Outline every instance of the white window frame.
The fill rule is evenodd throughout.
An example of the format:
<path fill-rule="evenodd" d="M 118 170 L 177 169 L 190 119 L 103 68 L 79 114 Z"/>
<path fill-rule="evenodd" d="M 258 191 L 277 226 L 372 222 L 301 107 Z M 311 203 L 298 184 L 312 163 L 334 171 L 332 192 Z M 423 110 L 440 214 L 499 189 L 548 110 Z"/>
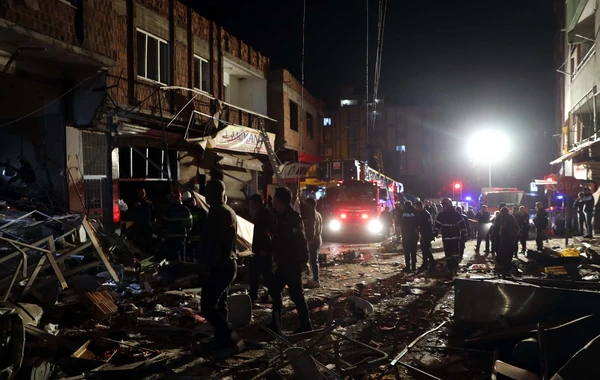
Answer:
<path fill-rule="evenodd" d="M 203 75 L 202 66 L 202 62 L 208 63 L 206 64 L 209 65 L 209 63 L 208 59 L 206 59 L 198 55 L 194 54 L 194 63 L 193 61 L 194 66 L 193 67 L 195 68 L 195 65 L 196 59 L 200 60 L 199 71 L 200 72 L 195 72 L 195 69 L 193 74 L 199 78 L 200 78 L 200 86 L 202 86 L 202 73 Z M 209 73 L 209 83 L 207 83 L 207 84 L 209 88 L 205 89 L 204 89 L 200 87 L 196 87 L 194 83 L 194 88 L 205 93 L 210 94 L 210 80 L 212 79 L 210 75 L 210 67 L 208 67 Z M 194 76 L 193 81 L 195 82 L 195 78 Z"/>
<path fill-rule="evenodd" d="M 136 28 L 137 32 L 140 32 L 146 36 L 145 41 L 145 48 L 146 56 L 144 57 L 145 61 L 145 75 L 147 76 L 142 76 L 137 73 L 137 77 L 140 79 L 164 85 L 167 85 L 169 73 L 167 66 L 167 78 L 161 78 L 161 71 L 160 42 L 167 44 L 167 54 L 169 56 L 169 42 L 159 37 L 140 28 Z M 158 42 L 157 46 L 158 52 L 157 50 L 158 63 L 157 61 L 159 81 L 147 77 L 148 69 L 148 61 L 147 57 L 148 53 L 148 37 L 154 38 Z M 167 55 L 167 62 L 169 62 L 169 58 Z M 137 57 L 138 61 L 141 57 Z M 140 41 L 135 41 L 138 43 Z M 165 79 L 165 81 L 161 80 Z"/>

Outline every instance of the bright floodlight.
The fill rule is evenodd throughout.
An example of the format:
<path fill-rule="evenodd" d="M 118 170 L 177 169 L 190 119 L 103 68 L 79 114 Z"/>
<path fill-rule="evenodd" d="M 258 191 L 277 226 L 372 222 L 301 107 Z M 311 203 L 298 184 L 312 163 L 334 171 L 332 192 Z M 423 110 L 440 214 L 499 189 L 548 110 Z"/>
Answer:
<path fill-rule="evenodd" d="M 468 152 L 474 160 L 487 164 L 492 164 L 503 160 L 506 156 L 510 148 L 510 143 L 508 137 L 498 130 L 484 130 L 475 133 L 468 142 Z M 493 146 L 493 150 L 489 148 Z"/>

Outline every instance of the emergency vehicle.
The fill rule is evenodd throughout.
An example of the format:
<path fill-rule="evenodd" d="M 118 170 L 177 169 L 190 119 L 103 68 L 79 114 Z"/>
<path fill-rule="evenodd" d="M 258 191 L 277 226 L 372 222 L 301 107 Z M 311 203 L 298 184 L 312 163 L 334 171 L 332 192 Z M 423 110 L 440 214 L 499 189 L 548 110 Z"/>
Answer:
<path fill-rule="evenodd" d="M 401 200 L 403 189 L 402 184 L 370 168 L 364 163 L 354 160 L 346 160 L 342 161 L 328 161 L 321 164 L 321 174 L 325 180 L 329 180 L 324 196 L 321 200 L 321 209 L 325 224 L 326 231 L 331 234 L 348 235 L 346 234 L 365 233 L 371 235 L 378 235 L 384 232 L 385 220 L 381 220 L 380 216 L 385 207 L 392 211 L 395 203 Z"/>
<path fill-rule="evenodd" d="M 527 207 L 527 199 L 526 192 L 522 190 L 518 190 L 517 188 L 483 188 L 482 193 L 479 198 L 479 206 L 487 204 L 489 213 L 494 213 L 495 211 L 499 211 L 498 206 L 501 203 L 505 203 L 508 208 L 524 206 Z"/>

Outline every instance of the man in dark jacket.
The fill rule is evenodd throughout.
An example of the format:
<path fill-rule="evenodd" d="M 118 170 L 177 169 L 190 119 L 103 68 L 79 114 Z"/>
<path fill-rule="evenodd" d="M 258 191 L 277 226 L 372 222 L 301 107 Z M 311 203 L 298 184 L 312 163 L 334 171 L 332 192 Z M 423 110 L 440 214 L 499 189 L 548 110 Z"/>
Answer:
<path fill-rule="evenodd" d="M 302 217 L 306 233 L 306 238 L 308 242 L 309 252 L 309 259 L 312 275 L 313 278 L 307 282 L 306 287 L 309 288 L 316 288 L 320 287 L 319 274 L 319 251 L 322 244 L 323 221 L 320 213 L 316 211 L 317 202 L 314 198 L 310 198 L 305 201 L 303 206 Z"/>
<path fill-rule="evenodd" d="M 519 228 L 517 221 L 513 215 L 509 211 L 508 207 L 504 206 L 501 210 L 501 223 L 499 235 L 500 240 L 499 242 L 497 256 L 497 263 L 500 267 L 499 269 L 504 271 L 509 269 L 514 252 L 514 248 L 517 244 L 517 239 Z"/>
<path fill-rule="evenodd" d="M 388 206 L 386 206 L 379 216 L 379 218 L 383 226 L 383 233 L 384 237 L 388 237 L 389 236 L 391 232 L 391 228 L 393 223 L 393 219 L 392 214 Z"/>
<path fill-rule="evenodd" d="M 464 221 L 466 227 L 466 231 L 461 235 L 460 256 L 460 263 L 463 259 L 464 253 L 466 246 L 466 242 L 468 241 L 470 234 L 470 226 L 468 218 L 464 211 L 462 207 L 458 206 L 457 208 L 456 206 L 456 211 L 460 214 Z"/>
<path fill-rule="evenodd" d="M 592 222 L 594 214 L 594 198 L 590 188 L 584 188 L 584 195 L 581 200 L 583 203 L 583 211 L 585 215 L 587 234 L 583 237 L 592 238 L 593 236 L 593 224 Z"/>
<path fill-rule="evenodd" d="M 584 212 L 583 211 L 584 204 L 582 200 L 584 196 L 584 192 L 580 192 L 573 205 L 573 208 L 577 210 L 577 213 L 579 233 L 583 236 L 584 234 L 584 228 L 586 221 L 586 217 Z"/>
<path fill-rule="evenodd" d="M 265 204 L 262 194 L 254 194 L 249 199 L 249 204 L 250 212 L 254 225 L 252 247 L 253 255 L 250 262 L 249 271 L 249 294 L 253 303 L 258 299 L 258 284 L 261 274 L 265 284 L 270 291 L 273 274 L 272 259 L 272 243 L 271 239 L 274 220 L 273 213 Z"/>
<path fill-rule="evenodd" d="M 183 201 L 185 202 L 185 206 L 189 209 L 193 220 L 191 228 L 188 235 L 188 242 L 186 248 L 186 255 L 189 262 L 193 259 L 200 260 L 199 254 L 200 250 L 199 246 L 202 232 L 208 215 L 208 212 L 201 206 L 199 206 L 194 196 L 190 191 L 186 191 L 183 195 Z"/>
<path fill-rule="evenodd" d="M 151 201 L 146 196 L 146 192 L 145 188 L 140 188 L 137 193 L 138 201 L 134 206 L 134 226 L 133 230 L 135 231 L 134 242 L 141 250 L 148 250 L 149 246 L 151 245 L 153 232 L 152 230 L 153 226 L 156 221 L 156 217 L 154 207 Z"/>
<path fill-rule="evenodd" d="M 294 333 L 312 331 L 307 302 L 304 297 L 302 279 L 302 273 L 307 267 L 309 256 L 309 251 L 303 223 L 301 217 L 292 207 L 292 192 L 287 188 L 277 188 L 275 194 L 273 203 L 276 214 L 273 238 L 273 257 L 276 267 L 272 283 L 271 295 L 273 302 L 272 320 L 268 327 L 276 333 L 281 333 L 282 292 L 286 285 L 288 286 L 290 297 L 296 306 L 300 319 L 300 326 Z"/>
<path fill-rule="evenodd" d="M 430 214 L 431 218 L 432 226 L 435 221 L 437 217 L 438 212 L 437 209 L 433 203 L 429 200 L 425 200 L 424 203 L 424 210 L 428 212 Z"/>
<path fill-rule="evenodd" d="M 166 257 L 170 262 L 185 261 L 186 257 L 186 241 L 193 224 L 193 220 L 192 215 L 187 207 L 182 204 L 182 195 L 179 190 L 175 190 L 171 195 L 170 202 L 163 214 L 163 222 L 162 226 L 163 234 L 166 242 L 167 252 Z"/>
<path fill-rule="evenodd" d="M 526 254 L 526 244 L 528 237 L 530 226 L 530 217 L 526 210 L 526 206 L 520 206 L 519 212 L 516 216 L 519 228 L 519 233 L 518 238 L 522 248 L 521 252 Z"/>
<path fill-rule="evenodd" d="M 492 248 L 491 250 L 493 255 L 497 255 L 499 244 L 499 240 L 500 240 L 499 236 L 501 225 L 501 219 L 502 217 L 500 211 L 495 211 L 492 221 L 492 225 L 490 229 L 490 236 Z"/>
<path fill-rule="evenodd" d="M 441 233 L 443 242 L 447 266 L 452 276 L 457 273 L 460 255 L 461 238 L 466 232 L 466 228 L 464 220 L 460 214 L 455 210 L 450 199 L 445 197 L 442 202 L 443 211 L 438 214 L 434 229 L 434 234 L 437 235 Z"/>
<path fill-rule="evenodd" d="M 431 249 L 431 242 L 433 238 L 433 230 L 431 216 L 423 207 L 423 203 L 419 201 L 415 203 L 415 208 L 417 211 L 417 218 L 418 230 L 420 234 L 420 244 L 423 257 L 423 262 L 418 271 L 431 270 L 435 270 L 435 261 Z"/>
<path fill-rule="evenodd" d="M 477 235 L 476 254 L 480 254 L 480 248 L 482 240 L 485 239 L 485 252 L 487 255 L 490 251 L 490 239 L 489 232 L 491 225 L 491 214 L 489 213 L 487 205 L 482 205 L 480 211 L 476 215 L 474 219 L 477 221 Z"/>
<path fill-rule="evenodd" d="M 243 342 L 238 337 L 233 337 L 228 325 L 228 315 L 227 300 L 229 288 L 236 275 L 237 269 L 236 261 L 237 257 L 235 245 L 237 230 L 236 214 L 230 207 L 225 204 L 225 185 L 222 181 L 213 179 L 206 184 L 206 200 L 210 207 L 206 224 L 201 239 L 201 256 L 208 274 L 204 282 L 201 295 L 201 309 L 205 317 L 215 331 L 214 338 L 209 344 L 210 348 L 225 356 L 234 353 L 243 348 Z"/>
<path fill-rule="evenodd" d="M 417 259 L 417 247 L 419 234 L 418 233 L 419 224 L 418 223 L 417 210 L 412 206 L 412 202 L 406 201 L 400 215 L 400 225 L 402 237 L 402 244 L 405 256 L 405 265 L 404 272 L 416 271 Z"/>
<path fill-rule="evenodd" d="M 537 250 L 541 252 L 543 249 L 543 243 L 546 239 L 546 231 L 548 227 L 548 215 L 541 202 L 537 202 L 536 205 L 537 210 L 536 215 L 534 219 L 534 224 L 536 228 L 537 232 L 536 239 L 537 246 Z"/>

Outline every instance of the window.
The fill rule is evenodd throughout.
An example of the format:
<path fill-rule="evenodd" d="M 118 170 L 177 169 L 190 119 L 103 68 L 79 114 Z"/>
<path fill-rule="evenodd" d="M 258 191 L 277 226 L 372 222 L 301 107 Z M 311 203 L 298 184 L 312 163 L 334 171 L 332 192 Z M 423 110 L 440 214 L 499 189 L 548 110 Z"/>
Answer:
<path fill-rule="evenodd" d="M 210 90 L 210 72 L 209 65 L 208 61 L 198 56 L 194 56 L 194 88 L 207 92 L 211 91 Z"/>
<path fill-rule="evenodd" d="M 289 101 L 290 111 L 290 129 L 294 131 L 298 131 L 299 129 L 299 124 L 298 115 L 299 117 L 298 108 L 298 104 L 291 100 Z"/>
<path fill-rule="evenodd" d="M 406 146 L 404 145 L 398 145 L 400 146 L 396 146 L 396 151 L 399 152 L 406 152 Z"/>
<path fill-rule="evenodd" d="M 358 104 L 357 100 L 345 99 L 344 99 L 340 101 L 341 106 L 357 105 Z"/>
<path fill-rule="evenodd" d="M 323 132 L 323 138 L 324 142 L 331 142 L 333 137 L 332 130 L 330 129 L 325 129 Z"/>
<path fill-rule="evenodd" d="M 310 139 L 312 139 L 314 135 L 313 116 L 309 113 L 307 113 L 306 116 L 306 120 L 307 134 Z"/>
<path fill-rule="evenodd" d="M 331 147 L 329 147 L 325 149 L 325 156 L 329 157 L 333 155 L 333 151 Z"/>
<path fill-rule="evenodd" d="M 332 119 L 330 118 L 323 118 L 323 126 L 331 126 L 332 124 Z"/>
<path fill-rule="evenodd" d="M 397 129 L 396 132 L 396 136 L 398 139 L 402 139 L 405 138 L 405 131 L 402 127 L 402 129 Z"/>
<path fill-rule="evenodd" d="M 403 124 L 405 121 L 403 116 L 399 111 L 395 116 L 395 122 L 398 124 Z"/>
<path fill-rule="evenodd" d="M 142 31 L 138 30 L 137 35 L 137 57 L 138 61 L 137 66 L 137 72 L 138 76 L 144 78 L 164 84 L 168 83 L 168 43 L 165 41 L 150 35 Z"/>

